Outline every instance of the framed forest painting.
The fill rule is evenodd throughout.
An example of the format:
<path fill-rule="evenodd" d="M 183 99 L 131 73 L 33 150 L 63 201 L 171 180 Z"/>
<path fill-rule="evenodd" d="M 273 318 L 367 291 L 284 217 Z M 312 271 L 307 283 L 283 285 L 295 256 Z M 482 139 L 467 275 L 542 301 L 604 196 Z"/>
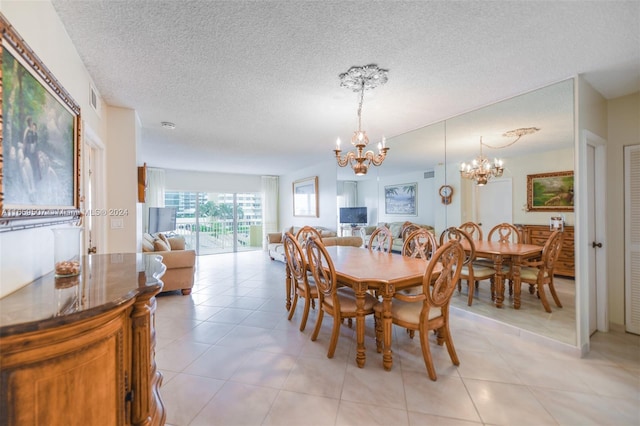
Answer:
<path fill-rule="evenodd" d="M 559 172 L 546 173 L 527 175 L 527 211 L 574 211 L 574 175 L 573 171 L 563 171 Z"/>

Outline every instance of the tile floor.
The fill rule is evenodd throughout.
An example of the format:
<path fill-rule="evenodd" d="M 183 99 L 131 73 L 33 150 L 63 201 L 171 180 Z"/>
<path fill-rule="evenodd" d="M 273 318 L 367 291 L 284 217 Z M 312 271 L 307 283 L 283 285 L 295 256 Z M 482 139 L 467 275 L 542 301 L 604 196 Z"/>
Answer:
<path fill-rule="evenodd" d="M 367 319 L 367 365 L 361 369 L 355 365 L 355 331 L 343 325 L 335 357 L 328 360 L 326 353 L 332 320 L 326 317 L 318 341 L 309 341 L 317 317 L 312 310 L 305 332 L 298 331 L 301 308 L 289 322 L 284 305 L 284 264 L 270 260 L 263 251 L 197 257 L 196 283 L 190 296 L 175 294 L 159 296 L 156 320 L 157 337 L 156 362 L 165 379 L 160 390 L 165 405 L 168 425 L 442 425 L 640 425 L 640 337 L 619 332 L 599 333 L 592 338 L 592 350 L 585 358 L 579 359 L 491 321 L 482 320 L 461 310 L 452 309 L 452 333 L 461 365 L 453 366 L 444 347 L 431 346 L 438 378 L 436 383 L 428 379 L 422 358 L 419 339 L 411 340 L 403 329 L 394 328 L 394 366 L 392 371 L 383 371 L 380 355 L 376 353 L 372 319 Z"/>

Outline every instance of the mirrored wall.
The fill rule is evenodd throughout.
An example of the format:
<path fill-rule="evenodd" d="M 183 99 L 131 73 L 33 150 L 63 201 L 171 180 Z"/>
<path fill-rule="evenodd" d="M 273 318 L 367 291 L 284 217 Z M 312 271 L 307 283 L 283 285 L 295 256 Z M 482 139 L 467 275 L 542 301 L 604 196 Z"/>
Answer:
<path fill-rule="evenodd" d="M 350 168 L 337 168 L 338 190 L 338 206 L 367 207 L 368 225 L 409 221 L 433 226 L 437 235 L 448 226 L 457 226 L 467 221 L 481 223 L 486 236 L 492 224 L 504 221 L 521 225 L 549 225 L 551 217 L 562 217 L 567 227 L 574 225 L 574 211 L 530 211 L 527 205 L 527 180 L 529 175 L 569 171 L 574 170 L 574 106 L 573 79 L 536 90 L 388 139 L 389 153 L 382 166 L 371 168 L 365 177 L 356 177 Z M 538 299 L 523 288 L 523 306 L 517 311 L 507 293 L 504 309 L 497 309 L 492 305 L 488 286 L 481 287 L 471 306 L 467 306 L 466 288 L 454 295 L 453 306 L 571 345 L 576 345 L 575 288 L 573 278 L 559 277 L 556 282 L 564 308 L 552 307 L 552 314 L 546 313 Z M 482 137 L 482 153 L 491 159 L 498 158 L 503 161 L 504 172 L 501 177 L 491 179 L 486 186 L 477 186 L 474 181 L 460 177 L 460 164 L 468 163 L 480 154 Z M 415 191 L 412 203 L 405 203 L 398 209 L 398 200 L 388 194 L 404 190 Z M 520 137 L 509 136 L 510 132 L 522 128 L 536 128 L 540 130 Z M 454 193 L 446 201 L 439 190 L 444 185 L 450 185 Z"/>

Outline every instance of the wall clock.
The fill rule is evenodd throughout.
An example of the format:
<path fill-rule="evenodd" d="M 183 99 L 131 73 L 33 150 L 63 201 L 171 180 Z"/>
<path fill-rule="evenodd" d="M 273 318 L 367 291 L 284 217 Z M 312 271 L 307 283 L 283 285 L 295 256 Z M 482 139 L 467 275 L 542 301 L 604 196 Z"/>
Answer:
<path fill-rule="evenodd" d="M 442 185 L 439 190 L 439 193 L 441 197 L 441 202 L 446 205 L 450 204 L 451 203 L 451 199 L 453 192 L 453 188 L 449 185 Z"/>

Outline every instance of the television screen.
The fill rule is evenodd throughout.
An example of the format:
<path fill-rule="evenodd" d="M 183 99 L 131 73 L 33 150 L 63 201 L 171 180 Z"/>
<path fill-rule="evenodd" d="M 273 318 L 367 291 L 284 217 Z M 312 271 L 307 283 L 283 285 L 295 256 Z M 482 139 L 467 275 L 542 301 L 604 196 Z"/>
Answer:
<path fill-rule="evenodd" d="M 174 231 L 176 228 L 176 220 L 177 208 L 173 207 L 150 207 L 149 212 L 148 232 L 151 234 L 162 232 Z"/>
<path fill-rule="evenodd" d="M 367 207 L 344 207 L 340 209 L 340 223 L 359 224 L 367 224 Z"/>

